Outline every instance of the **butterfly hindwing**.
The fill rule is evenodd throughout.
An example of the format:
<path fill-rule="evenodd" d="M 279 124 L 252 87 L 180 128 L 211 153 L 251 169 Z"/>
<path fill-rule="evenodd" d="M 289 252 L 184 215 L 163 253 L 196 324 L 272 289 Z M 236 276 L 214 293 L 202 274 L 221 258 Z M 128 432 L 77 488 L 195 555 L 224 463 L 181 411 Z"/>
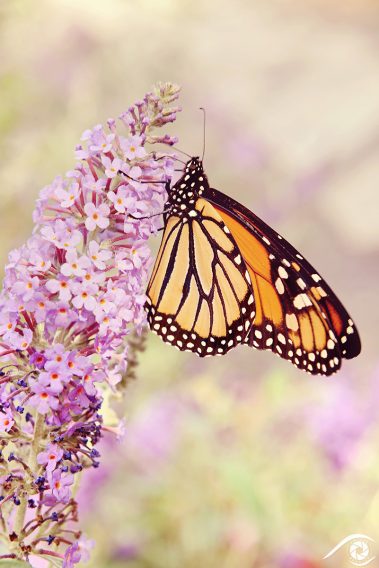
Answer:
<path fill-rule="evenodd" d="M 147 305 L 148 319 L 151 329 L 166 342 L 184 350 L 192 351 L 201 356 L 224 354 L 237 344 L 246 341 L 255 313 L 250 277 L 233 237 L 220 216 L 210 203 L 200 197 L 184 213 L 172 214 L 167 216 L 161 245 L 147 290 Z"/>
<path fill-rule="evenodd" d="M 280 356 L 289 360 L 296 366 L 313 374 L 331 374 L 340 368 L 342 358 L 352 358 L 360 352 L 360 343 L 358 334 L 351 319 L 336 296 L 310 264 L 284 239 L 246 208 L 213 188 L 207 195 L 232 233 L 250 273 L 256 305 L 256 316 L 247 341 L 252 346 L 261 349 L 269 349 Z"/>

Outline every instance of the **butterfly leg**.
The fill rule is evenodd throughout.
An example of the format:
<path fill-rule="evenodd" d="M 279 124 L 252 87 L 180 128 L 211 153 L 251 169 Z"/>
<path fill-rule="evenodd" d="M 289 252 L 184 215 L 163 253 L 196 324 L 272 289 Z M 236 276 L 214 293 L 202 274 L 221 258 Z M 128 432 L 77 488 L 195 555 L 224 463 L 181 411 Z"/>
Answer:
<path fill-rule="evenodd" d="M 140 183 L 165 183 L 166 185 L 166 191 L 169 191 L 171 188 L 170 182 L 165 180 L 156 181 L 148 180 L 136 180 L 124 172 L 120 170 L 119 169 L 118 173 L 124 176 L 133 181 Z M 170 211 L 171 207 L 170 208 L 164 209 L 161 212 L 147 216 L 139 217 L 137 217 L 131 214 L 127 215 L 130 217 L 137 220 L 149 219 L 162 214 L 166 213 Z"/>
<path fill-rule="evenodd" d="M 177 157 L 172 155 L 169 156 L 165 155 L 158 158 L 157 159 L 156 154 L 154 151 L 152 154 L 153 159 L 156 161 L 169 157 L 175 161 L 177 161 L 185 165 L 187 163 L 181 160 Z M 182 167 L 181 169 L 176 169 L 175 171 L 183 172 L 181 171 L 183 171 Z"/>
<path fill-rule="evenodd" d="M 170 184 L 168 181 L 164 180 L 138 180 L 130 176 L 121 170 L 119 170 L 117 174 L 122 175 L 131 180 L 137 183 L 150 184 L 162 184 L 160 183 L 167 184 L 171 185 Z"/>
<path fill-rule="evenodd" d="M 132 214 L 129 214 L 128 217 L 130 217 L 136 220 L 139 220 L 150 219 L 157 216 L 167 213 L 169 213 L 171 209 L 171 207 L 163 209 L 161 212 L 160 212 L 150 215 L 141 217 L 137 217 Z"/>

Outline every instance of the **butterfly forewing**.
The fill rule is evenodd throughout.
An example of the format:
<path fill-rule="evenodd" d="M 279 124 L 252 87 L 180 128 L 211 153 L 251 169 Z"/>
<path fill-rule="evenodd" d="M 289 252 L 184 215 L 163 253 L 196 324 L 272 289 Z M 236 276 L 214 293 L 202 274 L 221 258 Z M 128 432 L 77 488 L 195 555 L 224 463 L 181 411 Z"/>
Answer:
<path fill-rule="evenodd" d="M 260 349 L 269 349 L 280 356 L 289 360 L 296 366 L 313 374 L 331 374 L 340 368 L 342 358 L 350 358 L 356 356 L 360 350 L 359 336 L 350 317 L 330 288 L 309 263 L 284 239 L 254 215 L 237 202 L 215 190 L 211 190 L 210 198 L 231 231 L 240 249 L 251 276 L 256 304 L 256 317 L 248 338 L 248 344 Z"/>
<path fill-rule="evenodd" d="M 255 313 L 250 277 L 234 240 L 228 229 L 212 205 L 202 198 L 198 198 L 194 203 L 179 215 L 168 216 L 161 245 L 147 290 L 147 305 L 148 319 L 151 329 L 166 342 L 184 350 L 193 351 L 201 356 L 223 354 L 247 338 Z"/>

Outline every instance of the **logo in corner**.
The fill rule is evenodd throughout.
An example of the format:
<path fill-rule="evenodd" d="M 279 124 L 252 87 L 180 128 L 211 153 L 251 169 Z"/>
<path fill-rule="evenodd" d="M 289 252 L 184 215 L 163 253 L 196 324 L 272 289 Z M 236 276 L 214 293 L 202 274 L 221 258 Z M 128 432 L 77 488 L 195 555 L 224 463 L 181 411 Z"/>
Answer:
<path fill-rule="evenodd" d="M 369 536 L 362 534 L 351 534 L 343 539 L 327 554 L 323 558 L 324 560 L 329 558 L 345 545 L 349 543 L 348 551 L 351 564 L 358 567 L 368 566 L 376 557 L 372 552 L 372 546 L 375 541 Z"/>

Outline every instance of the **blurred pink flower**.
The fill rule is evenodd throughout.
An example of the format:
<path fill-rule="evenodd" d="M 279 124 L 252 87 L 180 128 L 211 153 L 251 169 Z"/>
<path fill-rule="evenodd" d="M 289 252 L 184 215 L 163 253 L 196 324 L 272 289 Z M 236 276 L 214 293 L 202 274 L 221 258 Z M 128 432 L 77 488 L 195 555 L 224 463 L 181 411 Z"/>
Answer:
<path fill-rule="evenodd" d="M 359 449 L 360 444 L 366 433 L 374 422 L 377 415 L 376 405 L 379 393 L 379 382 L 374 380 L 371 384 L 372 392 L 371 398 L 356 390 L 347 381 L 347 377 L 339 377 L 338 381 L 328 389 L 328 397 L 324 404 L 316 406 L 308 413 L 308 421 L 318 443 L 333 469 L 340 471 L 352 463 Z M 375 398 L 376 403 L 372 404 Z"/>
<path fill-rule="evenodd" d="M 115 549 L 112 555 L 112 560 L 118 562 L 124 563 L 137 560 L 140 553 L 140 548 L 137 544 L 133 543 L 126 543 L 119 546 L 116 545 Z"/>
<path fill-rule="evenodd" d="M 321 568 L 321 562 L 312 559 L 304 554 L 301 553 L 285 552 L 278 558 L 278 568 Z"/>
<path fill-rule="evenodd" d="M 174 450 L 179 433 L 179 424 L 183 420 L 186 409 L 185 403 L 177 396 L 165 394 L 155 398 L 150 402 L 127 428 L 127 446 L 144 461 L 148 462 L 152 461 L 156 464 L 160 462 L 164 462 L 171 454 Z"/>
<path fill-rule="evenodd" d="M 269 153 L 263 141 L 257 138 L 255 138 L 250 134 L 235 136 L 228 136 L 228 153 L 232 160 L 238 165 L 247 168 L 250 172 L 252 168 L 260 169 L 267 166 L 269 159 Z"/>

